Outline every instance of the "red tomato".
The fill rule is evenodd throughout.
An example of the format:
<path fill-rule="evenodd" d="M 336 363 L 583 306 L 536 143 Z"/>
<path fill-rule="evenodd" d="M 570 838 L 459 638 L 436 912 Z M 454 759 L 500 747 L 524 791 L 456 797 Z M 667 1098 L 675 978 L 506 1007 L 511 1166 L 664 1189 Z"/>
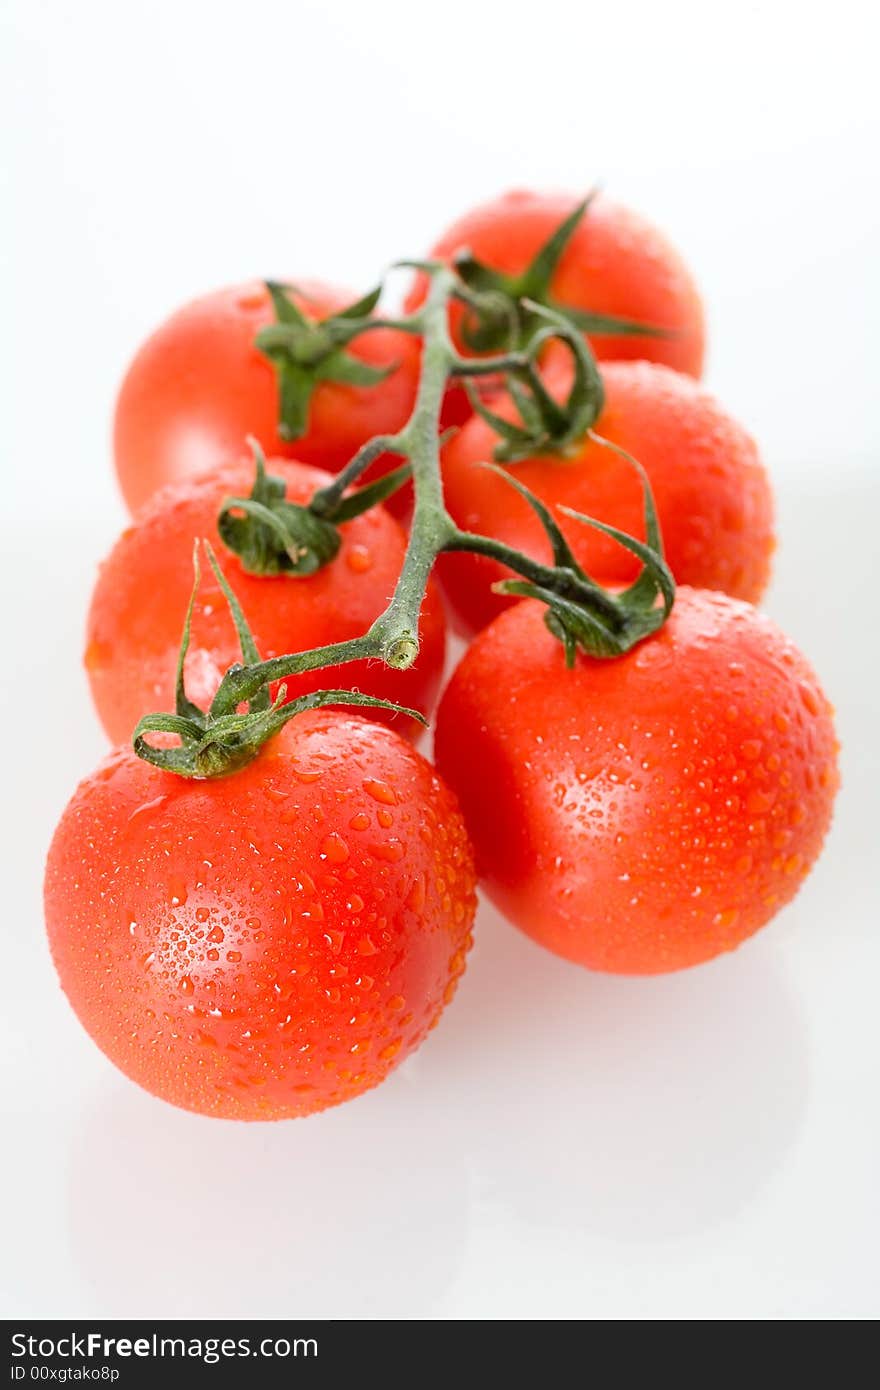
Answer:
<path fill-rule="evenodd" d="M 188 781 L 144 763 L 128 748 L 117 749 L 79 787 L 60 821 L 48 857 L 44 897 L 50 945 L 63 988 L 85 1029 L 119 1069 L 151 1093 L 186 1109 L 229 1119 L 275 1119 L 309 1114 L 357 1095 L 378 1083 L 421 1042 L 451 998 L 465 964 L 475 906 L 471 851 L 456 803 L 427 762 L 393 731 L 327 710 L 296 716 L 244 771 L 210 782 Z"/>
<path fill-rule="evenodd" d="M 222 568 L 239 599 L 263 659 L 361 636 L 387 605 L 402 564 L 407 539 L 399 524 L 377 507 L 341 526 L 342 544 L 333 561 L 309 577 L 262 577 L 245 572 L 237 556 L 223 546 L 217 531 L 217 518 L 225 498 L 249 494 L 254 474 L 253 464 L 242 462 L 162 490 L 122 536 L 100 571 L 88 618 L 85 663 L 98 713 L 112 742 L 126 742 L 141 715 L 174 707 L 174 675 L 184 616 L 193 581 L 192 552 L 195 538 L 209 537 Z M 334 670 L 309 673 L 286 680 L 289 698 L 329 685 L 360 690 L 430 714 L 438 689 L 445 653 L 445 620 L 437 588 L 431 583 L 422 609 L 419 660 L 407 671 L 396 671 L 378 661 L 352 663 Z M 229 666 L 241 658 L 235 631 L 224 597 L 211 571 L 204 566 L 185 669 L 189 697 L 205 708 Z M 327 473 L 294 461 L 269 460 L 268 472 L 286 479 L 288 500 L 304 504 L 331 478 Z M 415 721 L 377 709 L 367 716 L 395 723 L 404 732 L 415 733 Z"/>
<path fill-rule="evenodd" d="M 418 382 L 419 347 L 416 338 L 394 330 L 376 329 L 353 340 L 347 351 L 372 367 L 397 367 L 381 384 L 357 387 L 329 380 L 319 383 L 311 398 L 307 433 L 289 443 L 278 435 L 279 399 L 275 368 L 253 343 L 257 332 L 275 321 L 269 294 L 257 283 L 220 290 L 187 304 L 171 316 L 140 348 L 123 382 L 116 405 L 114 447 L 119 482 L 129 510 L 136 511 L 163 485 L 211 469 L 242 451 L 247 435 L 256 436 L 268 454 L 282 454 L 337 472 L 369 438 L 401 429 L 411 413 Z M 322 319 L 352 304 L 357 295 L 316 282 L 298 280 L 294 302 L 311 318 Z M 390 464 L 378 461 L 371 476 Z"/>
<path fill-rule="evenodd" d="M 606 404 L 594 430 L 635 457 L 645 468 L 653 490 L 668 563 L 678 581 L 697 587 L 718 589 L 755 602 L 767 586 L 774 543 L 773 504 L 769 482 L 753 440 L 704 389 L 689 378 L 652 362 L 603 363 Z M 498 475 L 478 464 L 491 459 L 499 437 L 483 419 L 475 415 L 443 449 L 443 472 L 447 507 L 459 527 L 496 537 L 538 559 L 550 561 L 551 552 L 542 527 L 528 503 Z M 635 469 L 619 455 L 586 438 L 572 457 L 540 456 L 509 465 L 510 472 L 552 507 L 563 504 L 644 539 L 642 487 Z M 442 556 L 438 572 L 458 616 L 469 630 L 483 625 L 514 600 L 492 592 L 490 586 L 511 573 L 492 560 L 459 552 Z M 634 579 L 640 562 L 612 539 L 563 516 L 564 531 L 578 559 L 592 576 L 613 584 Z M 567 370 L 548 373 L 548 386 L 561 397 L 571 374 Z M 499 414 L 515 418 L 510 401 L 495 398 L 488 404 Z"/>
<path fill-rule="evenodd" d="M 804 657 L 765 616 L 728 596 L 680 588 L 672 616 L 660 632 L 617 659 L 580 658 L 567 670 L 562 645 L 547 632 L 541 605 L 528 599 L 496 618 L 466 653 L 442 699 L 436 729 L 436 765 L 458 795 L 475 847 L 478 872 L 494 902 L 524 931 L 557 954 L 594 969 L 631 974 L 659 973 L 697 964 L 733 948 L 767 922 L 796 892 L 820 852 L 838 785 L 837 746 L 830 707 Z"/>
<path fill-rule="evenodd" d="M 635 320 L 671 331 L 669 337 L 619 336 L 591 336 L 590 343 L 599 359 L 650 359 L 699 377 L 704 357 L 704 319 L 700 296 L 686 264 L 665 237 L 641 216 L 600 195 L 594 198 L 568 244 L 549 286 L 553 298 L 558 305 Z M 431 257 L 450 262 L 458 251 L 469 250 L 475 258 L 492 269 L 513 275 L 523 272 L 580 200 L 572 194 L 515 190 L 468 211 L 446 231 L 432 249 Z M 467 351 L 461 335 L 462 307 L 454 304 L 451 321 L 458 349 Z M 424 297 L 424 278 L 418 280 L 406 305 L 412 309 Z"/>

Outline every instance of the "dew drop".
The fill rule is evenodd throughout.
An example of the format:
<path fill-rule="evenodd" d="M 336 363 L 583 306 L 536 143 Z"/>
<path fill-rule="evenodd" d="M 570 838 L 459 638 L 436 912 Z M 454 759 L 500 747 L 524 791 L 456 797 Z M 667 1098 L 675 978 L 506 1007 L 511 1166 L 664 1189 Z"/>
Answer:
<path fill-rule="evenodd" d="M 419 874 L 411 885 L 405 901 L 407 907 L 416 912 L 421 911 L 425 904 L 426 898 L 426 887 L 424 874 Z"/>
<path fill-rule="evenodd" d="M 364 789 L 375 801 L 388 805 L 397 805 L 398 800 L 397 795 L 393 788 L 383 781 L 374 779 L 366 779 L 363 784 Z"/>
<path fill-rule="evenodd" d="M 819 714 L 821 709 L 821 705 L 819 697 L 814 688 L 805 682 L 799 682 L 799 691 L 802 702 L 809 713 L 815 716 Z"/>
<path fill-rule="evenodd" d="M 403 858 L 405 851 L 405 846 L 399 839 L 393 837 L 384 843 L 371 845 L 370 850 L 374 857 L 392 863 L 398 862 Z"/>
<path fill-rule="evenodd" d="M 188 896 L 188 891 L 185 882 L 181 879 L 175 879 L 169 885 L 169 893 L 172 905 L 182 905 L 186 903 Z"/>
<path fill-rule="evenodd" d="M 346 561 L 348 566 L 354 573 L 365 573 L 372 567 L 373 561 L 372 554 L 368 548 L 361 544 L 354 544 L 347 550 Z"/>
<path fill-rule="evenodd" d="M 343 863 L 349 858 L 350 852 L 347 844 L 335 831 L 326 837 L 322 846 L 322 854 L 330 863 Z"/>
<path fill-rule="evenodd" d="M 155 798 L 140 805 L 132 812 L 128 818 L 129 823 L 141 815 L 160 808 L 164 805 L 168 798 L 163 794 Z"/>

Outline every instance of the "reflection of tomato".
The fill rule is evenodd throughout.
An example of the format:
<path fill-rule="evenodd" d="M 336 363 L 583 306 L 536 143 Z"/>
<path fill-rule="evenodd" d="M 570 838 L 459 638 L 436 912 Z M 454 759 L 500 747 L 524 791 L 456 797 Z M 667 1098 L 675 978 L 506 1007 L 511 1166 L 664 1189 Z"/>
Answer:
<path fill-rule="evenodd" d="M 723 595 L 681 588 L 671 617 L 660 631 L 618 659 L 579 658 L 569 671 L 562 646 L 547 630 L 542 606 L 528 599 L 498 616 L 467 651 L 441 700 L 436 729 L 436 764 L 459 798 L 473 840 L 479 876 L 498 907 L 528 934 L 562 956 L 595 969 L 634 974 L 658 973 L 693 965 L 738 946 L 793 897 L 821 850 L 838 785 L 837 752 L 831 709 L 804 657 L 767 618 L 748 605 Z"/>
<path fill-rule="evenodd" d="M 324 709 L 296 716 L 253 762 L 233 776 L 202 782 L 182 779 L 139 760 L 130 748 L 117 749 L 81 784 L 59 823 L 46 864 L 46 910 L 50 944 L 62 985 L 85 1028 L 112 1061 L 147 1090 L 186 1109 L 224 1118 L 273 1119 L 305 1115 L 350 1098 L 377 1084 L 420 1043 L 451 997 L 464 967 L 475 906 L 470 848 L 455 801 L 428 763 L 392 730 Z"/>
<path fill-rule="evenodd" d="M 266 287 L 256 283 L 216 291 L 182 307 L 154 332 L 137 353 L 122 384 L 115 412 L 114 445 L 119 482 L 129 508 L 135 512 L 159 487 L 214 467 L 242 452 L 247 435 L 256 436 L 267 453 L 287 455 L 337 472 L 370 437 L 398 430 L 406 421 L 413 406 L 418 376 L 419 349 L 416 338 L 394 330 L 377 329 L 358 336 L 348 347 L 350 354 L 373 367 L 397 366 L 383 382 L 369 386 L 354 386 L 328 380 L 319 383 L 311 396 L 308 429 L 302 437 L 288 443 L 278 435 L 279 397 L 275 369 L 254 344 L 255 335 L 275 319 Z M 315 282 L 299 281 L 295 303 L 309 316 L 320 320 L 352 304 L 357 295 Z"/>
<path fill-rule="evenodd" d="M 262 577 L 245 572 L 237 556 L 223 546 L 217 531 L 217 517 L 224 499 L 250 493 L 254 466 L 243 462 L 161 491 L 119 540 L 101 570 L 89 613 L 85 662 L 99 715 L 113 743 L 126 741 L 142 714 L 174 707 L 174 677 L 183 619 L 193 581 L 192 552 L 195 538 L 210 538 L 223 570 L 237 593 L 263 658 L 316 647 L 362 635 L 385 608 L 402 566 L 407 538 L 397 523 L 378 507 L 341 526 L 342 547 L 331 562 L 310 577 Z M 323 687 L 356 688 L 430 714 L 441 677 L 445 644 L 445 622 L 437 588 L 430 583 L 422 611 L 420 629 L 421 649 L 415 666 L 398 672 L 378 661 L 361 661 L 327 671 L 320 670 L 285 680 L 289 698 Z M 193 615 L 192 638 L 186 665 L 187 689 L 194 702 L 206 708 L 227 668 L 240 657 L 235 630 L 218 584 L 206 566 Z M 292 461 L 269 460 L 268 472 L 286 479 L 288 500 L 305 504 L 330 474 Z M 367 714 L 413 734 L 419 726 L 410 719 L 377 709 Z"/>
<path fill-rule="evenodd" d="M 704 324 L 701 300 L 688 267 L 665 237 L 642 217 L 600 195 L 594 198 L 567 245 L 550 285 L 551 296 L 558 305 L 635 320 L 671 331 L 668 337 L 590 335 L 591 344 L 599 359 L 647 358 L 699 377 L 704 356 Z M 580 200 L 573 195 L 514 191 L 470 210 L 450 227 L 434 246 L 431 256 L 450 262 L 458 251 L 468 250 L 489 268 L 513 275 L 523 272 Z M 461 332 L 462 306 L 452 306 L 452 327 L 459 348 L 464 348 Z M 424 296 L 424 278 L 419 279 L 407 303 L 411 308 Z"/>
<path fill-rule="evenodd" d="M 756 602 L 767 584 L 774 541 L 772 494 L 753 440 L 703 388 L 686 376 L 650 362 L 602 364 L 607 403 L 594 429 L 638 459 L 648 474 L 656 502 L 668 562 L 677 580 L 697 587 L 717 589 Z M 447 506 L 459 527 L 493 535 L 520 551 L 550 562 L 550 549 L 540 523 L 526 501 L 498 475 L 478 465 L 491 458 L 499 438 L 484 420 L 475 415 L 447 444 L 442 457 Z M 534 457 L 509 466 L 511 473 L 554 508 L 562 504 L 644 538 L 642 489 L 635 469 L 617 454 L 586 438 L 571 457 Z M 460 552 L 442 556 L 438 572 L 458 614 L 468 628 L 478 628 L 513 601 L 490 590 L 493 583 L 511 575 L 503 566 L 485 558 Z M 560 518 L 577 558 L 595 578 L 624 583 L 637 575 L 638 560 L 613 540 L 580 523 Z M 569 367 L 547 375 L 551 391 L 561 396 L 570 379 Z M 515 415 L 509 402 L 497 397 L 490 404 L 499 414 Z"/>

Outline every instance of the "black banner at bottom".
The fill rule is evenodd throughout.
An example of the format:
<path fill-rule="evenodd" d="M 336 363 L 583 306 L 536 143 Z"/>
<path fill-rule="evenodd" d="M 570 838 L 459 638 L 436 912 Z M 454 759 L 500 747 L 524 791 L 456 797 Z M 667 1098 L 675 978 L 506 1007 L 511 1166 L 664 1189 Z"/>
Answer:
<path fill-rule="evenodd" d="M 176 1385 L 199 1387 L 245 1384 L 249 1387 L 320 1383 L 320 1368 L 337 1373 L 351 1371 L 360 1381 L 409 1367 L 407 1378 L 428 1362 L 435 1373 L 447 1365 L 461 1373 L 478 1353 L 481 1365 L 488 1354 L 496 1371 L 508 1358 L 521 1372 L 533 1353 L 537 1368 L 549 1358 L 539 1355 L 542 1338 L 510 1340 L 487 1323 L 469 1324 L 466 1338 L 440 1333 L 436 1323 L 409 1322 L 289 1321 L 127 1321 L 97 1319 L 70 1321 L 10 1320 L 5 1321 L 6 1367 L 0 1369 L 0 1385 L 26 1388 L 37 1384 L 128 1387 L 156 1386 L 164 1375 Z"/>

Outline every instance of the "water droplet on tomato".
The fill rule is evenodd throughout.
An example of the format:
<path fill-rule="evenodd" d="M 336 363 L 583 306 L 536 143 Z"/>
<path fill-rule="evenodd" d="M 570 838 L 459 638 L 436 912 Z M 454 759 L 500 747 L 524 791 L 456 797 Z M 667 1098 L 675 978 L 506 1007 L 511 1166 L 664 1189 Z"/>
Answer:
<path fill-rule="evenodd" d="M 322 768 L 306 768 L 292 762 L 291 770 L 298 780 L 306 784 L 310 784 L 316 782 L 323 774 Z"/>
<path fill-rule="evenodd" d="M 129 823 L 141 815 L 160 808 L 164 805 L 168 798 L 164 793 L 140 805 L 129 815 L 128 819 Z"/>
<path fill-rule="evenodd" d="M 410 888 L 405 901 L 407 907 L 416 912 L 421 911 L 425 904 L 426 898 L 426 887 L 424 874 L 420 873 L 413 882 Z"/>
<path fill-rule="evenodd" d="M 346 559 L 348 567 L 355 573 L 365 573 L 371 568 L 373 561 L 372 554 L 368 548 L 361 544 L 354 544 L 347 549 Z"/>
<path fill-rule="evenodd" d="M 322 846 L 322 856 L 332 863 L 341 863 L 346 861 L 351 855 L 347 844 L 335 831 L 326 837 Z"/>
<path fill-rule="evenodd" d="M 394 789 L 384 781 L 373 779 L 368 779 L 363 782 L 364 791 L 376 801 L 392 806 L 397 804 L 398 798 Z"/>
<path fill-rule="evenodd" d="M 392 837 L 386 842 L 370 846 L 370 851 L 374 857 L 392 863 L 399 862 L 405 854 L 405 846 L 398 838 Z"/>
<path fill-rule="evenodd" d="M 714 917 L 714 924 L 724 929 L 732 927 L 737 921 L 739 917 L 739 910 L 735 908 L 731 908 L 717 912 Z"/>
<path fill-rule="evenodd" d="M 814 688 L 807 683 L 802 681 L 797 684 L 802 702 L 809 713 L 815 716 L 819 714 L 821 710 L 821 703 L 818 695 Z"/>

